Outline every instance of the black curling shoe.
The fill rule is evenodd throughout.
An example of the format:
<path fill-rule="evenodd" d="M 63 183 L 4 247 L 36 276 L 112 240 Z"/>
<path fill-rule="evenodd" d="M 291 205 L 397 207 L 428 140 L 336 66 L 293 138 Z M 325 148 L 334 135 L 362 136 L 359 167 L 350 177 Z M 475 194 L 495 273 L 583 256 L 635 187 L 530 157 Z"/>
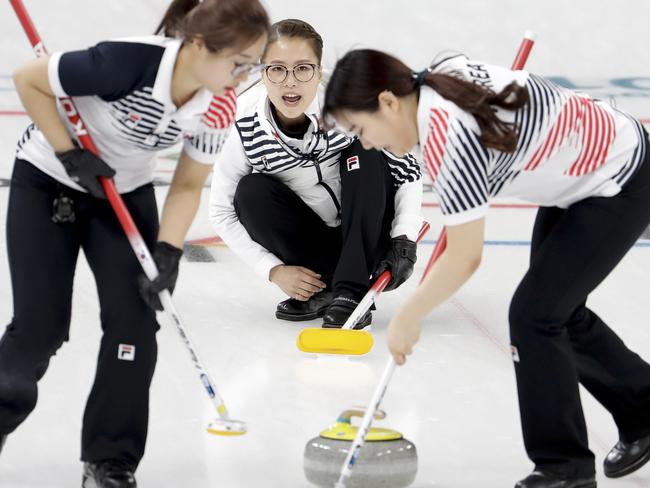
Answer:
<path fill-rule="evenodd" d="M 323 316 L 322 328 L 341 328 L 359 304 L 359 302 L 351 293 L 340 293 L 333 301 Z M 358 321 L 352 329 L 358 330 L 363 329 L 370 325 L 372 320 L 372 314 L 369 309 Z"/>
<path fill-rule="evenodd" d="M 650 459 L 650 435 L 636 441 L 630 442 L 619 441 L 610 451 L 607 455 L 604 461 L 604 473 L 607 478 L 618 478 L 630 474 L 644 466 Z"/>
<path fill-rule="evenodd" d="M 276 318 L 283 320 L 294 321 L 306 321 L 315 319 L 323 316 L 334 297 L 333 292 L 323 292 L 318 293 L 313 296 L 306 302 L 297 300 L 292 298 L 283 301 L 278 304 L 276 310 Z"/>
<path fill-rule="evenodd" d="M 560 476 L 560 475 L 548 472 L 536 470 L 527 477 L 516 484 L 514 488 L 596 488 L 597 484 L 594 476 L 582 478 L 571 478 Z"/>
<path fill-rule="evenodd" d="M 84 463 L 84 470 L 82 484 L 82 488 L 137 488 L 137 484 L 134 475 L 134 467 L 126 463 L 115 460 L 107 460 L 94 463 Z"/>

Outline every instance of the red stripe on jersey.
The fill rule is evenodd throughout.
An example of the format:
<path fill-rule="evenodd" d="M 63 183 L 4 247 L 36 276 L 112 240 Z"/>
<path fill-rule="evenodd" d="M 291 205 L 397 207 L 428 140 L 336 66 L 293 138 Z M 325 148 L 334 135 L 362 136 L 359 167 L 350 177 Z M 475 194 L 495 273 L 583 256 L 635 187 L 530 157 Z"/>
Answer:
<path fill-rule="evenodd" d="M 538 148 L 529 162 L 523 169 L 527 171 L 532 171 L 536 169 L 543 160 L 544 160 L 550 145 L 551 141 L 556 130 L 557 126 L 553 126 L 550 131 L 548 135 L 544 144 Z"/>
<path fill-rule="evenodd" d="M 601 138 L 604 143 L 599 144 L 598 150 L 596 152 L 592 163 L 589 169 L 589 172 L 593 172 L 605 162 L 611 142 L 614 140 L 615 122 L 612 116 L 604 110 L 600 109 L 599 111 L 600 115 L 601 133 Z"/>
<path fill-rule="evenodd" d="M 586 111 L 589 119 L 598 119 L 595 124 L 592 124 L 584 129 L 589 135 L 588 142 L 586 146 L 587 150 L 584 153 L 582 161 L 579 165 L 579 169 L 578 170 L 579 174 L 584 174 L 590 172 L 589 168 L 593 166 L 596 162 L 594 158 L 595 154 L 598 150 L 598 146 L 595 144 L 591 144 L 591 141 L 598 141 L 603 136 L 600 133 L 600 129 L 602 125 L 600 114 L 594 110 L 593 105 L 589 105 Z"/>
<path fill-rule="evenodd" d="M 524 170 L 529 171 L 533 171 L 544 161 L 548 160 L 552 155 L 555 149 L 562 147 L 563 144 L 568 141 L 571 135 L 575 130 L 578 113 L 578 105 L 572 97 L 563 107 L 556 122 L 548 133 L 545 143 L 539 147 L 533 155 L 530 161 L 525 165 Z"/>
<path fill-rule="evenodd" d="M 433 183 L 437 178 L 445 151 L 449 121 L 449 115 L 445 110 L 434 108 L 431 111 L 431 116 L 429 128 L 429 133 L 423 147 L 423 155 Z"/>
<path fill-rule="evenodd" d="M 226 126 L 224 118 L 215 110 L 211 106 L 204 115 L 204 122 L 209 126 L 213 128 L 222 128 Z"/>
<path fill-rule="evenodd" d="M 596 104 L 594 100 L 587 98 L 580 98 L 580 103 L 582 106 L 581 128 L 583 132 L 583 144 L 580 154 L 576 160 L 565 173 L 571 176 L 581 176 L 594 171 L 604 164 L 610 147 L 616 135 L 615 122 L 613 117 L 602 107 Z"/>
<path fill-rule="evenodd" d="M 584 123 L 588 120 L 592 119 L 593 115 L 591 108 L 591 105 L 583 105 L 582 130 L 582 149 L 578 157 L 569 170 L 568 173 L 573 176 L 582 174 L 585 166 L 588 163 L 593 149 L 592 140 L 596 140 L 596 135 L 592 133 L 596 130 L 596 125 Z"/>
<path fill-rule="evenodd" d="M 572 110 L 570 103 L 567 111 L 563 110 L 560 115 L 561 124 L 558 123 L 559 126 L 561 126 L 560 131 L 560 138 L 558 142 L 558 146 L 561 147 L 567 138 L 569 133 L 570 123 Z"/>
<path fill-rule="evenodd" d="M 606 116 L 607 114 L 600 110 L 599 116 L 600 132 L 600 136 L 603 140 L 607 140 L 610 136 L 610 124 L 607 123 Z M 587 172 L 592 172 L 596 170 L 598 163 L 601 159 L 604 152 L 609 147 L 601 144 L 594 153 L 594 156 L 590 165 Z"/>
<path fill-rule="evenodd" d="M 234 90 L 230 89 L 222 96 L 213 96 L 213 97 L 209 106 L 203 117 L 203 122 L 210 127 L 218 129 L 224 129 L 232 125 L 235 118 L 236 110 L 236 94 Z"/>
<path fill-rule="evenodd" d="M 615 137 L 615 125 L 613 117 L 603 108 L 597 105 L 593 99 L 574 95 L 567 100 L 550 130 L 544 140 L 524 167 L 525 171 L 534 171 L 544 162 L 548 161 L 558 149 L 569 143 L 580 145 L 580 153 L 565 174 L 572 176 L 580 176 L 594 171 L 604 164 L 610 146 Z"/>

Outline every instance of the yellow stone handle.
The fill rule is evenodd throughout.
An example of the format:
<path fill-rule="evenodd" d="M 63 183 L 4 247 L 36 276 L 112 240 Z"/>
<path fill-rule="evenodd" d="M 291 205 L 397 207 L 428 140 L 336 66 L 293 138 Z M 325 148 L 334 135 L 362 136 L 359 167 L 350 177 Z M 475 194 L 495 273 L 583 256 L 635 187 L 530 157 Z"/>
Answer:
<path fill-rule="evenodd" d="M 352 417 L 357 417 L 362 418 L 365 414 L 366 406 L 362 407 L 353 407 L 344 411 L 339 415 L 338 422 L 349 423 L 351 424 Z M 374 417 L 375 420 L 382 420 L 386 417 L 386 413 L 383 409 L 378 409 L 375 414 Z"/>

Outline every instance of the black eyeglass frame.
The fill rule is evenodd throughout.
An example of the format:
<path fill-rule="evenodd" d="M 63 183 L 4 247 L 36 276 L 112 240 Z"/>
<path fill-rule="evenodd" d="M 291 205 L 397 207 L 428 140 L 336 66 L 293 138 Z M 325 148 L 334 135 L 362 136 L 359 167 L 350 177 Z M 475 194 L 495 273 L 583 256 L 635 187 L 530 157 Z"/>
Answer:
<path fill-rule="evenodd" d="M 290 68 L 289 68 L 281 64 L 270 64 L 264 66 L 263 71 L 271 83 L 278 85 L 283 83 L 287 80 L 290 71 L 295 80 L 301 83 L 307 83 L 312 81 L 317 71 L 321 69 L 320 65 L 315 63 L 300 63 Z M 302 66 L 309 66 L 313 69 L 312 74 L 309 79 L 303 80 L 297 77 L 295 70 Z M 268 75 L 268 70 L 275 67 L 279 67 L 284 69 L 284 77 L 280 81 L 275 81 Z"/>

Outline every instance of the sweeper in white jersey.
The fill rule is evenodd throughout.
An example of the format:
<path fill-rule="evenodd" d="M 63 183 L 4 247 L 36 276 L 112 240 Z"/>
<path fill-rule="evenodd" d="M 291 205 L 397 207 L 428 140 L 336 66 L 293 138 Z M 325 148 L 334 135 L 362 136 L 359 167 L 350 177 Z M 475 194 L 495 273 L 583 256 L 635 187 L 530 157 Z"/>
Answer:
<path fill-rule="evenodd" d="M 514 71 L 458 56 L 450 57 L 417 74 L 393 56 L 373 50 L 354 50 L 342 58 L 336 66 L 327 89 L 323 113 L 335 116 L 338 123 L 357 134 L 366 147 L 385 148 L 401 155 L 419 143 L 431 173 L 447 229 L 447 247 L 419 289 L 401 307 L 389 325 L 388 344 L 397 363 L 403 363 L 419 338 L 422 319 L 463 285 L 477 268 L 482 255 L 485 217 L 490 199 L 502 196 L 517 197 L 540 205 L 533 233 L 530 267 L 515 293 L 510 306 L 510 329 L 525 447 L 536 471 L 517 483 L 516 488 L 596 488 L 594 454 L 589 450 L 578 385 L 582 384 L 612 415 L 621 437 L 604 461 L 605 476 L 618 478 L 641 468 L 650 458 L 650 366 L 627 347 L 585 303 L 590 293 L 606 278 L 650 223 L 650 159 L 647 134 L 637 119 L 589 96 L 559 87 L 545 79 L 523 71 Z"/>
<path fill-rule="evenodd" d="M 89 49 L 60 53 L 28 63 L 17 71 L 14 78 L 20 98 L 33 121 L 19 141 L 11 183 L 7 226 L 8 250 L 15 314 L 0 342 L 0 445 L 27 417 L 37 402 L 37 383 L 46 372 L 50 359 L 68 337 L 72 303 L 72 284 L 79 252 L 82 248 L 97 282 L 103 332 L 94 384 L 87 402 L 83 423 L 81 457 L 84 462 L 83 485 L 87 488 L 135 488 L 134 472 L 144 454 L 148 427 L 149 389 L 157 358 L 155 309 L 161 308 L 157 295 L 162 289 L 174 290 L 185 235 L 195 215 L 202 188 L 234 119 L 236 98 L 233 89 L 257 63 L 265 45 L 269 23 L 266 12 L 257 0 L 174 0 L 157 31 L 163 35 L 103 42 Z M 99 182 L 98 176 L 114 177 L 115 184 L 153 256 L 160 274 L 154 282 L 147 281 Z M 156 153 L 184 139 L 183 148 L 159 224 L 152 181 Z M 56 98 L 71 96 L 99 151 L 99 157 L 81 148 Z"/>

